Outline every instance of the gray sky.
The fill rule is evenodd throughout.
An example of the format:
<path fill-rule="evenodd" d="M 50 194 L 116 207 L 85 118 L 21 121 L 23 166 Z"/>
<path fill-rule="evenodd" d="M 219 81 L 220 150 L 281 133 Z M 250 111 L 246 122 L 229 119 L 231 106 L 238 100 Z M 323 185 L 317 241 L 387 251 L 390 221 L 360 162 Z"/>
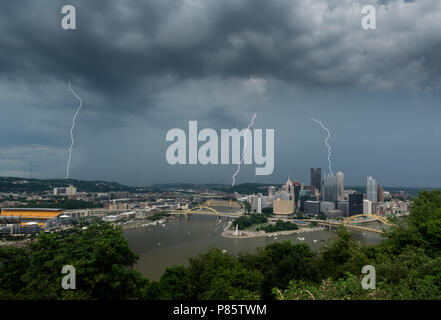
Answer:
<path fill-rule="evenodd" d="M 327 172 L 327 149 L 324 143 L 325 132 L 311 118 L 321 119 L 331 132 L 332 170 L 345 172 L 345 184 L 363 185 L 368 174 L 385 186 L 441 186 L 441 125 L 440 85 L 441 78 L 441 4 L 439 0 L 410 1 L 288 0 L 147 0 L 117 0 L 69 1 L 76 8 L 77 30 L 62 30 L 61 1 L 9 0 L 0 2 L 0 175 L 28 177 L 31 160 L 33 165 L 33 176 L 39 178 L 65 178 L 71 126 L 78 102 L 68 89 L 68 81 L 83 101 L 83 107 L 78 117 L 70 173 L 71 178 L 112 180 L 131 185 L 178 182 L 201 183 L 230 183 L 236 165 L 169 165 L 164 155 L 170 143 L 165 140 L 166 132 L 174 127 L 188 131 L 188 120 L 197 120 L 199 128 L 246 128 L 255 111 L 255 128 L 275 129 L 275 169 L 271 176 L 254 176 L 255 165 L 243 165 L 236 182 L 284 182 L 288 176 L 309 183 L 309 167 L 321 167 Z M 377 12 L 377 30 L 361 29 L 361 6 L 373 3 Z"/>

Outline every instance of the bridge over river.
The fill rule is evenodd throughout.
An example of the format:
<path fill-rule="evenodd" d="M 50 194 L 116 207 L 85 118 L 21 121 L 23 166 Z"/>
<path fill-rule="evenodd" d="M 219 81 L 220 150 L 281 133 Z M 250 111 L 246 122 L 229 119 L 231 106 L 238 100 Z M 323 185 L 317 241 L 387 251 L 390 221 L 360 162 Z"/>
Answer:
<path fill-rule="evenodd" d="M 240 217 L 244 213 L 244 209 L 240 203 L 236 201 L 230 200 L 209 200 L 205 202 L 190 209 L 178 210 L 173 210 L 169 214 L 178 215 L 198 214 L 205 215 L 210 215 L 223 216 L 235 218 Z"/>
<path fill-rule="evenodd" d="M 392 223 L 382 216 L 371 214 L 360 214 L 358 215 L 351 216 L 341 220 L 330 220 L 308 219 L 303 219 L 300 221 L 309 222 L 314 222 L 321 226 L 324 226 L 330 228 L 336 228 L 341 225 L 349 229 L 357 230 L 376 233 L 382 233 L 384 229 L 392 226 Z M 182 210 L 175 210 L 169 213 L 171 214 L 178 215 L 187 215 L 191 214 L 212 215 L 236 218 L 244 214 L 244 209 L 240 203 L 232 200 L 209 200 L 190 209 Z M 275 221 L 279 220 L 293 222 L 294 218 L 272 217 L 268 220 Z"/>
<path fill-rule="evenodd" d="M 324 226 L 330 228 L 335 228 L 342 225 L 346 228 L 351 229 L 369 232 L 378 233 L 383 233 L 384 229 L 392 226 L 392 223 L 382 216 L 370 214 L 361 214 L 348 217 L 343 220 L 329 220 L 307 219 L 302 221 L 315 222 L 319 225 Z M 378 228 L 372 226 L 373 223 L 377 223 Z M 370 226 L 366 226 L 367 223 Z"/>

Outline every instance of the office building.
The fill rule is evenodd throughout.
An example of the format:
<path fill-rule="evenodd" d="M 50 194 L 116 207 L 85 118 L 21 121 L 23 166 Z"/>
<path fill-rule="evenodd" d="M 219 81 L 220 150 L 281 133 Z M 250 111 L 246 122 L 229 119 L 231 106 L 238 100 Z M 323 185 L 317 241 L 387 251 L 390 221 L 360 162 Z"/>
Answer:
<path fill-rule="evenodd" d="M 363 214 L 370 214 L 374 213 L 372 211 L 372 204 L 373 202 L 369 200 L 365 199 L 364 201 L 363 199 Z"/>
<path fill-rule="evenodd" d="M 295 206 L 297 207 L 299 205 L 299 201 L 300 191 L 302 190 L 302 186 L 304 186 L 298 181 L 294 181 L 293 184 L 294 190 L 294 194 Z"/>
<path fill-rule="evenodd" d="M 369 200 L 373 202 L 377 202 L 377 182 L 372 177 L 368 176 L 367 179 L 367 200 Z"/>
<path fill-rule="evenodd" d="M 312 215 L 319 214 L 320 212 L 320 202 L 318 201 L 313 201 L 307 200 L 309 201 L 305 201 L 304 206 L 304 213 L 307 215 Z"/>
<path fill-rule="evenodd" d="M 273 201 L 273 213 L 276 215 L 288 215 L 293 213 L 294 211 L 294 201 L 292 200 L 285 200 L 277 199 Z"/>
<path fill-rule="evenodd" d="M 321 191 L 321 168 L 311 168 L 310 177 L 310 185 L 314 186 L 319 190 Z"/>
<path fill-rule="evenodd" d="M 254 213 L 262 213 L 262 194 L 257 194 L 255 197 L 254 194 L 252 198 L 252 202 L 251 211 Z"/>
<path fill-rule="evenodd" d="M 53 188 L 53 195 L 65 195 L 66 191 L 66 188 L 64 187 L 55 187 L 57 188 Z"/>
<path fill-rule="evenodd" d="M 321 202 L 320 203 L 320 211 L 324 213 L 330 211 L 335 210 L 335 204 L 333 202 L 329 202 L 323 201 Z"/>
<path fill-rule="evenodd" d="M 384 190 L 381 184 L 378 184 L 377 189 L 377 202 L 379 203 L 383 203 L 384 201 Z"/>
<path fill-rule="evenodd" d="M 361 193 L 351 193 L 353 194 L 349 194 L 349 202 L 348 200 L 349 206 L 349 216 L 361 214 L 363 214 L 363 194 Z"/>
<path fill-rule="evenodd" d="M 316 196 L 318 198 L 320 194 L 320 192 L 315 186 L 309 185 L 305 185 L 304 187 L 303 185 L 303 190 L 308 190 L 310 191 L 312 195 Z"/>
<path fill-rule="evenodd" d="M 61 187 L 53 188 L 53 195 L 60 195 L 75 196 L 77 193 L 77 189 L 75 186 L 71 185 L 67 186 L 69 187 Z"/>
<path fill-rule="evenodd" d="M 337 209 L 343 212 L 343 216 L 348 217 L 349 215 L 349 202 L 345 200 L 343 201 L 338 201 L 337 205 Z"/>
<path fill-rule="evenodd" d="M 325 175 L 324 177 L 323 190 L 323 201 L 336 203 L 337 201 L 337 176 L 333 175 Z"/>
<path fill-rule="evenodd" d="M 337 179 L 337 196 L 338 200 L 343 200 L 344 198 L 344 176 L 343 172 L 340 171 L 336 173 Z"/>
<path fill-rule="evenodd" d="M 299 203 L 300 209 L 300 211 L 304 212 L 304 203 L 309 200 L 310 200 L 311 192 L 308 190 L 301 190 L 299 193 L 299 199 L 300 205 Z"/>

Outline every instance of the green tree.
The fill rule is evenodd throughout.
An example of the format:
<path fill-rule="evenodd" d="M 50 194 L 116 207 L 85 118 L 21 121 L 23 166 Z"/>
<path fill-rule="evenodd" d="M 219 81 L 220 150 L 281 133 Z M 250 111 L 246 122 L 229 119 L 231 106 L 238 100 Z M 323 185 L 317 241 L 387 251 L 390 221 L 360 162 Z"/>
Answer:
<path fill-rule="evenodd" d="M 339 227 L 336 232 L 337 236 L 320 250 L 321 252 L 319 262 L 319 267 L 322 279 L 326 279 L 329 277 L 336 279 L 343 277 L 348 271 L 354 274 L 358 274 L 363 266 L 369 264 L 369 260 L 362 249 L 354 240 L 351 233 L 342 226 Z"/>
<path fill-rule="evenodd" d="M 441 191 L 437 190 L 430 191 L 432 192 L 423 191 L 415 198 L 410 210 L 410 215 L 399 220 L 395 220 L 396 225 L 386 232 L 382 247 L 397 255 L 408 247 L 415 248 L 422 248 L 432 255 L 439 255 L 441 251 Z"/>
<path fill-rule="evenodd" d="M 17 261 L 12 263 L 10 258 L 4 257 L 9 254 L 2 249 L 0 256 L 1 266 L 18 264 L 18 261 L 23 261 L 22 266 L 17 269 L 17 274 L 11 274 L 11 270 L 4 270 L 15 279 L 21 274 L 17 283 L 21 288 L 14 287 L 5 282 L 8 294 L 25 299 L 70 299 L 74 298 L 83 299 L 134 299 L 143 297 L 148 281 L 134 267 L 138 258 L 130 249 L 121 229 L 114 229 L 108 224 L 91 225 L 85 230 L 78 229 L 72 234 L 41 234 L 36 241 L 31 243 L 26 251 L 18 251 Z M 61 289 L 61 281 L 64 275 L 60 273 L 64 265 L 71 265 L 75 267 L 76 273 L 76 288 L 75 293 Z"/>
<path fill-rule="evenodd" d="M 190 265 L 188 269 L 191 285 L 191 295 L 192 299 L 249 299 L 252 297 L 257 298 L 259 285 L 262 275 L 256 270 L 248 270 L 232 255 L 225 253 L 218 249 L 211 248 L 208 252 L 199 255 L 198 257 L 190 258 Z"/>
<path fill-rule="evenodd" d="M 271 244 L 263 248 L 259 248 L 255 254 L 243 254 L 239 256 L 240 262 L 250 270 L 256 269 L 263 274 L 263 278 L 261 282 L 260 289 L 261 297 L 265 299 L 270 299 L 274 298 L 272 290 L 275 287 L 284 288 L 288 285 L 290 280 L 295 279 L 306 279 L 312 281 L 318 281 L 318 267 L 315 255 L 306 244 L 291 244 L 289 240 L 284 242 Z"/>
<path fill-rule="evenodd" d="M 174 300 L 186 300 L 190 298 L 190 289 L 191 287 L 190 280 L 187 269 L 183 266 L 173 266 L 166 269 L 165 273 L 161 277 L 159 283 L 159 287 L 161 292 L 160 297 L 161 299 Z"/>

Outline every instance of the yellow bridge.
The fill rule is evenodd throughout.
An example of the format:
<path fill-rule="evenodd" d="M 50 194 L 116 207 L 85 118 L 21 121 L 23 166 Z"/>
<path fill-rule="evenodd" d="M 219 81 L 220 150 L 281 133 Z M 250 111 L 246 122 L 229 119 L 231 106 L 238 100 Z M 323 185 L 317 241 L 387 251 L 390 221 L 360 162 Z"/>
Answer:
<path fill-rule="evenodd" d="M 357 222 L 356 220 L 360 218 L 369 218 L 372 220 L 374 220 L 379 221 L 388 226 L 392 226 L 392 224 L 386 219 L 380 216 L 371 214 L 361 214 L 352 216 L 349 217 L 344 219 L 343 222 L 345 224 L 353 222 Z M 362 222 L 367 222 L 365 221 L 359 221 Z"/>
<path fill-rule="evenodd" d="M 190 209 L 184 210 L 175 210 L 170 214 L 188 214 L 217 215 L 239 217 L 243 212 L 241 204 L 235 201 L 231 200 L 216 200 L 210 199 L 205 202 Z"/>
<path fill-rule="evenodd" d="M 384 231 L 381 229 L 377 229 L 353 224 L 356 223 L 366 223 L 371 222 L 378 221 L 389 227 L 393 225 L 389 221 L 381 216 L 371 214 L 361 214 L 352 216 L 346 218 L 342 221 L 323 220 L 311 219 L 306 221 L 314 221 L 321 225 L 329 226 L 329 227 L 342 225 L 348 229 L 352 229 L 370 232 L 378 233 L 382 233 Z M 361 217 L 364 220 L 360 220 Z"/>

